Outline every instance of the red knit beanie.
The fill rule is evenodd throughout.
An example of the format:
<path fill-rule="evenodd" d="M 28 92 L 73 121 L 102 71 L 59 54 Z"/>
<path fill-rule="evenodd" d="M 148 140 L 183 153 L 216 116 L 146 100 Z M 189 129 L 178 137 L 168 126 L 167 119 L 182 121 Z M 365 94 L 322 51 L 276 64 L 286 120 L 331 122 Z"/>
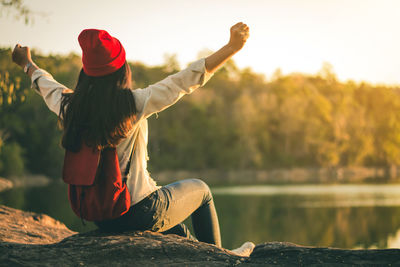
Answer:
<path fill-rule="evenodd" d="M 111 36 L 105 30 L 89 29 L 85 29 L 80 34 L 78 38 L 79 43 L 82 49 L 82 55 L 83 69 L 85 73 L 90 76 L 103 76 L 114 72 L 124 65 L 126 60 L 125 51 L 119 40 Z"/>

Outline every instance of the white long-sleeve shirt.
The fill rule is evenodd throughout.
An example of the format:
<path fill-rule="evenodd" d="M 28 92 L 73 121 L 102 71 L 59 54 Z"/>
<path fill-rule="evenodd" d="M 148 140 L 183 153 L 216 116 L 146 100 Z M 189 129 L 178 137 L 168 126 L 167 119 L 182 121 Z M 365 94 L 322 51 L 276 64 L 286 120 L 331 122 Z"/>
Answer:
<path fill-rule="evenodd" d="M 132 157 L 130 167 L 130 173 L 127 179 L 127 186 L 131 196 L 131 205 L 134 205 L 159 188 L 149 174 L 147 170 L 148 152 L 147 153 L 148 133 L 148 127 L 147 118 L 153 114 L 163 110 L 177 102 L 183 95 L 192 93 L 197 88 L 204 85 L 211 77 L 211 73 L 205 72 L 205 59 L 200 59 L 185 69 L 175 74 L 171 75 L 159 82 L 142 89 L 131 90 L 135 100 L 137 115 L 137 119 L 135 124 L 129 134 L 117 147 L 118 158 L 120 163 L 121 173 L 124 173 L 135 142 L 134 138 L 137 138 L 136 149 Z M 33 87 L 40 93 L 49 109 L 58 115 L 60 110 L 60 106 L 62 95 L 62 91 L 67 88 L 55 80 L 46 70 L 39 69 L 34 71 L 31 78 Z"/>

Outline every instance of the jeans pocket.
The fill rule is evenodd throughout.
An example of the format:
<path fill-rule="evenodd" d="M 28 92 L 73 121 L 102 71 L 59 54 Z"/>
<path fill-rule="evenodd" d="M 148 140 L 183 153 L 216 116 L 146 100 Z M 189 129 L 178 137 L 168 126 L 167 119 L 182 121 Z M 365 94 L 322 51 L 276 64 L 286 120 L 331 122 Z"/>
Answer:
<path fill-rule="evenodd" d="M 136 229 L 141 230 L 151 230 L 152 227 L 154 223 L 153 224 L 153 219 L 155 211 L 154 206 L 155 208 L 156 197 L 155 199 L 154 194 L 152 194 L 147 197 L 135 205 L 134 204 L 133 215 L 131 222 L 135 227 Z"/>
<path fill-rule="evenodd" d="M 155 232 L 161 231 L 159 230 L 162 229 L 166 223 L 167 219 L 166 212 L 166 200 L 164 196 L 162 191 L 158 191 L 157 194 L 157 198 L 154 204 L 155 204 L 153 208 L 152 225 L 151 230 Z"/>

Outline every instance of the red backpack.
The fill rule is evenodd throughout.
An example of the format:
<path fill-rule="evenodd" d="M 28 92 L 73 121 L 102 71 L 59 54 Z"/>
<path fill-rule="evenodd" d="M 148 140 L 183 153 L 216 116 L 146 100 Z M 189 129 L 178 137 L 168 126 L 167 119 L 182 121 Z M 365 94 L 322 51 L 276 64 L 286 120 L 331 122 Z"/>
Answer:
<path fill-rule="evenodd" d="M 128 211 L 130 207 L 130 195 L 125 182 L 122 181 L 118 157 L 115 148 L 107 148 L 99 151 L 82 144 L 80 151 L 76 153 L 66 150 L 63 169 L 63 181 L 69 185 L 68 193 L 70 205 L 77 216 L 88 221 L 100 221 L 114 219 L 122 215 Z M 126 169 L 129 170 L 129 163 Z"/>

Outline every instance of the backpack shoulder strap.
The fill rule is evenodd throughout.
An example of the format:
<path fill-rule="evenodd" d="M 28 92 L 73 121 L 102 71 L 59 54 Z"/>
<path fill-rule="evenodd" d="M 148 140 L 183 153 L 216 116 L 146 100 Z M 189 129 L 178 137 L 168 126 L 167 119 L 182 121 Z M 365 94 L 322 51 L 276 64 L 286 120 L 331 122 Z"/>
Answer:
<path fill-rule="evenodd" d="M 137 129 L 135 134 L 134 135 L 134 141 L 133 148 L 131 153 L 125 170 L 124 177 L 124 182 L 126 182 L 126 180 L 130 172 L 130 168 L 132 157 L 135 152 L 137 144 L 138 135 L 139 129 Z"/>

